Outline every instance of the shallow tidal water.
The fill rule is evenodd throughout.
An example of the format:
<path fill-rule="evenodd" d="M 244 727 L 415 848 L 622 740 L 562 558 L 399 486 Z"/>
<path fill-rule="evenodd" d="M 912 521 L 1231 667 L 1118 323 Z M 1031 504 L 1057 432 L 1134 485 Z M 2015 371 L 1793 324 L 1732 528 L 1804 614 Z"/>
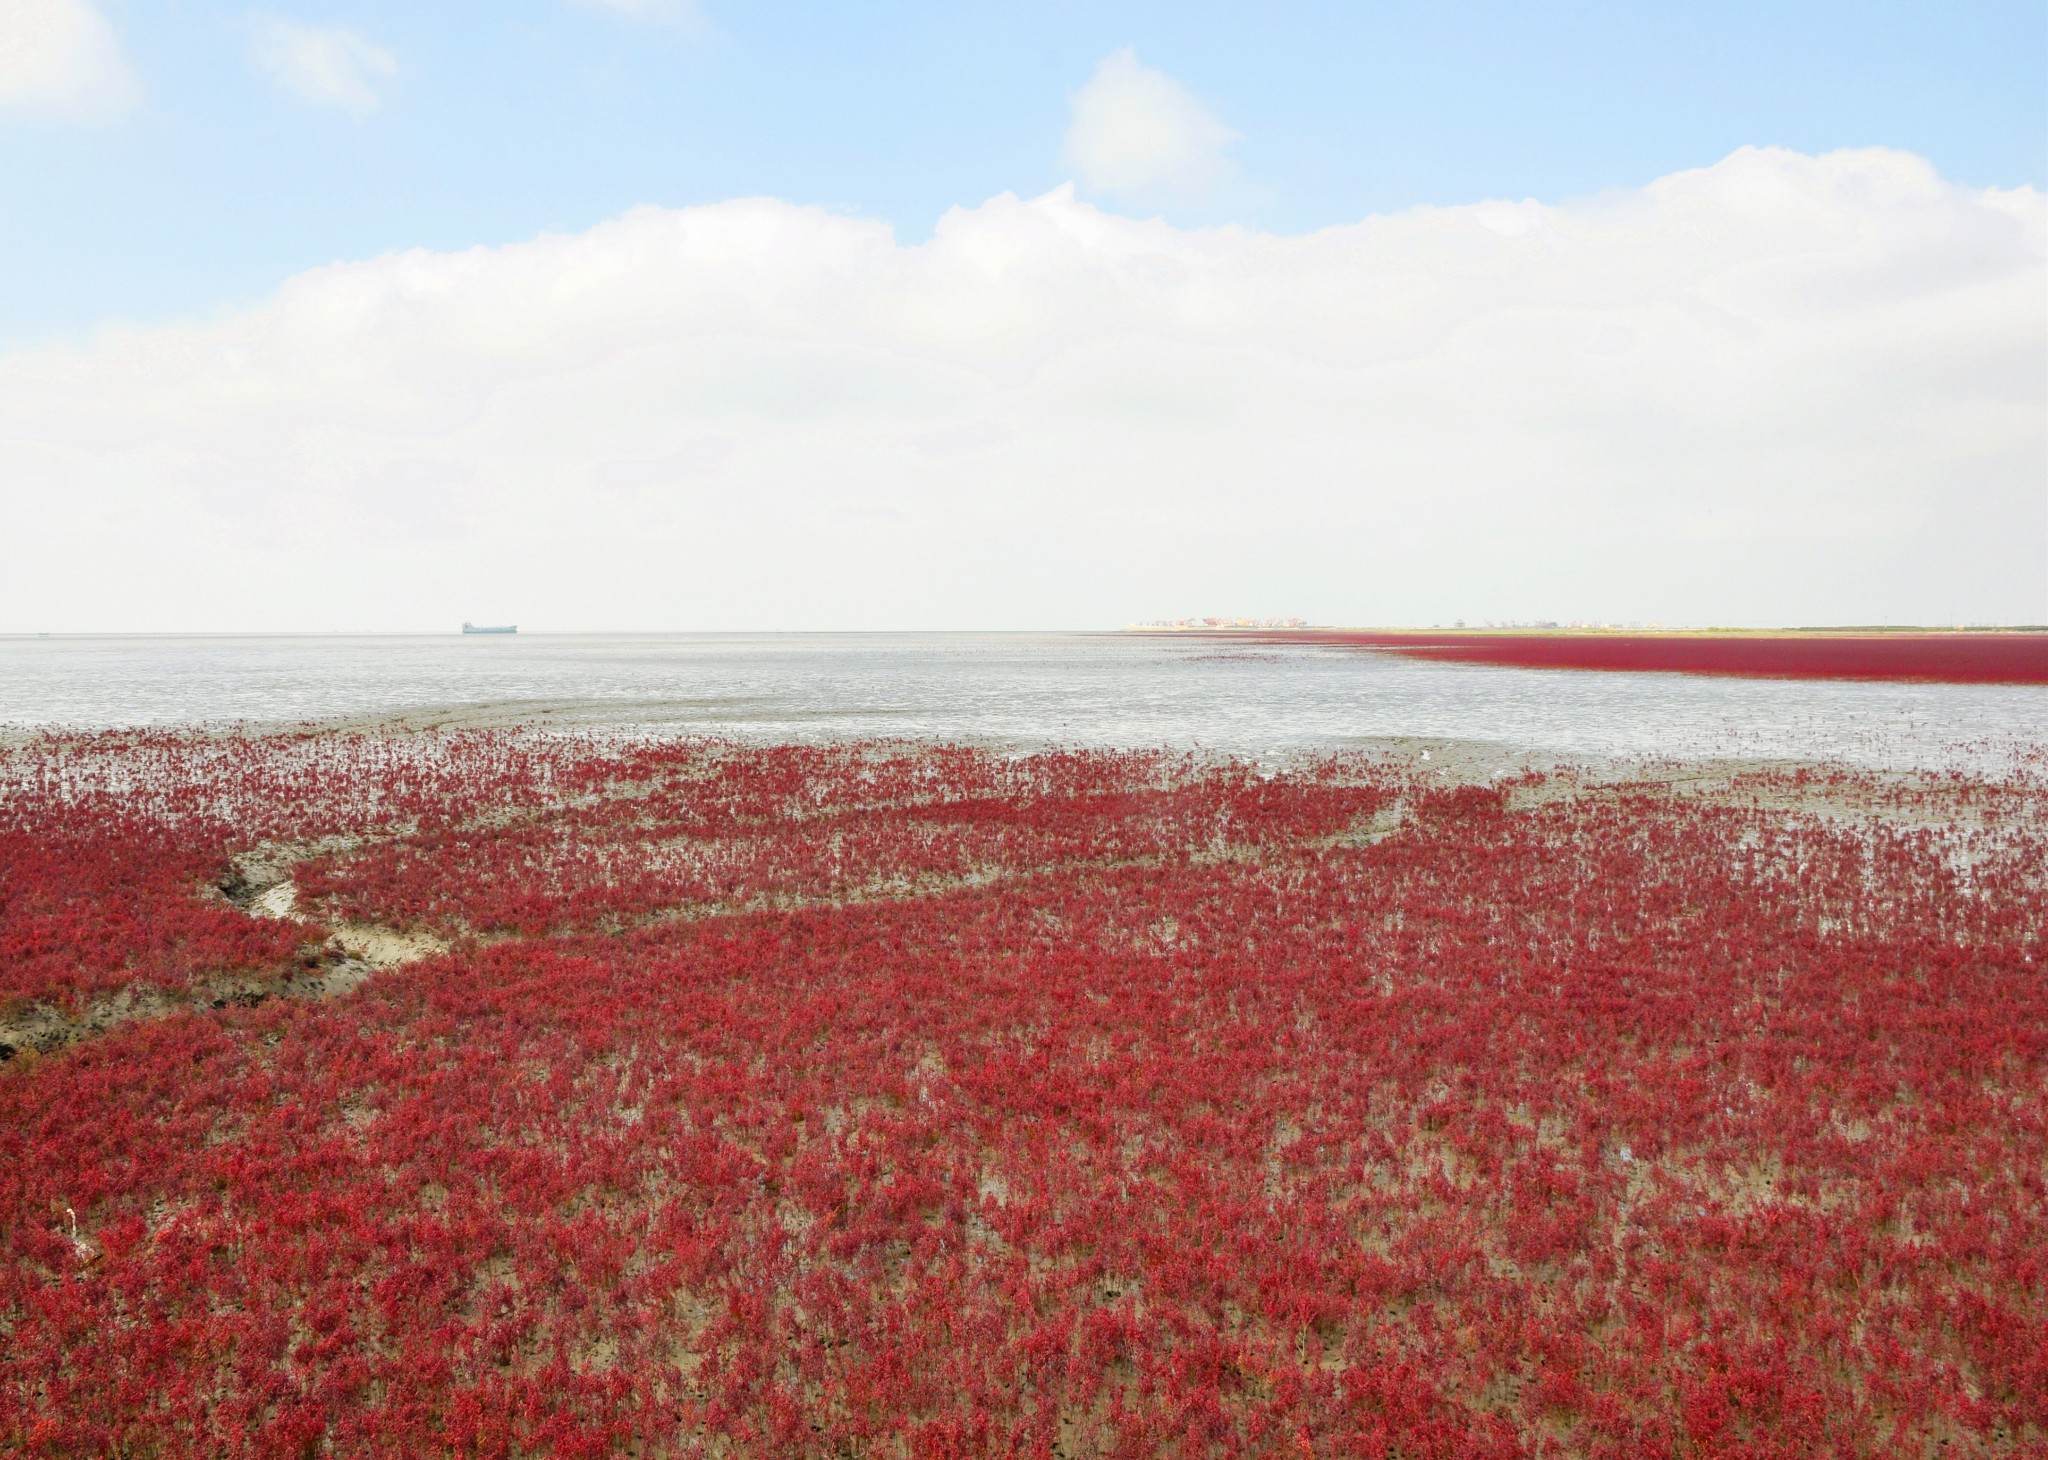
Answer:
<path fill-rule="evenodd" d="M 1829 760 L 1876 768 L 2003 771 L 2048 757 L 2048 691 L 2040 687 L 1825 682 L 1523 669 L 1432 663 L 1362 649 L 1134 634 L 524 635 L 0 637 L 0 725 L 12 729 L 275 725 L 404 717 L 418 723 L 495 723 L 536 718 L 569 726 L 733 735 L 756 741 L 900 737 L 1017 745 L 1176 746 L 1265 758 L 1413 740 L 1489 744 L 1574 758 Z"/>

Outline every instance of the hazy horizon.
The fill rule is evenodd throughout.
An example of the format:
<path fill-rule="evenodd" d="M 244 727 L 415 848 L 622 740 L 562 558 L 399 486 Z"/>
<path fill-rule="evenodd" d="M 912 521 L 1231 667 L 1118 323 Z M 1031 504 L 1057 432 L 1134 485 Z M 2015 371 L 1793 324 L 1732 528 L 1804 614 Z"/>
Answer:
<path fill-rule="evenodd" d="M 808 627 L 711 629 L 688 627 L 620 628 L 598 627 L 567 628 L 522 624 L 511 625 L 519 637 L 605 638 L 610 637 L 991 636 L 1013 635 L 1078 636 L 1137 634 L 1252 634 L 1282 632 L 1484 632 L 1647 634 L 1776 633 L 1983 633 L 2048 632 L 2048 624 L 2017 623 L 1724 624 L 1564 623 L 1493 623 L 1454 621 L 1449 623 L 1301 624 L 1281 629 L 1231 623 L 1211 625 L 1167 625 L 1148 623 L 1070 627 L 1018 624 L 978 628 Z M 0 630 L 3 639 L 72 638 L 414 638 L 463 637 L 463 624 L 440 627 L 217 629 Z"/>

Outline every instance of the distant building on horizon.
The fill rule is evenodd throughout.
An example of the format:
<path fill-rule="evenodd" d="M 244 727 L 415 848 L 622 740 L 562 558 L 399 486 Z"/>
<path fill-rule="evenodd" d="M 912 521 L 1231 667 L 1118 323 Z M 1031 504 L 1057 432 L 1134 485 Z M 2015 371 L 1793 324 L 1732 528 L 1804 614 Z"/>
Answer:
<path fill-rule="evenodd" d="M 1135 627 L 1147 629 L 1298 629 L 1310 627 L 1306 620 L 1296 617 L 1231 618 L 1211 616 L 1140 621 Z"/>

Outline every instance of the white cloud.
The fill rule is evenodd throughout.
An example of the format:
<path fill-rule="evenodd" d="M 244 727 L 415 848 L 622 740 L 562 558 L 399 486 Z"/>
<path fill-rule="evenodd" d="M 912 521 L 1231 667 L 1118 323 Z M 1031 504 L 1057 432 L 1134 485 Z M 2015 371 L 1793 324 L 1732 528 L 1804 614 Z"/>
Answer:
<path fill-rule="evenodd" d="M 1191 201 L 1211 192 L 1232 175 L 1226 149 L 1240 138 L 1174 79 L 1140 62 L 1128 46 L 1104 58 L 1087 84 L 1071 98 L 1071 117 L 1063 157 L 1081 185 L 1090 190 L 1127 199 Z"/>
<path fill-rule="evenodd" d="M 2043 621 L 2048 580 L 2048 209 L 2040 192 L 1967 190 L 1910 155 L 1873 149 L 1814 157 L 1748 148 L 1713 166 L 1582 202 L 1419 209 L 1301 236 L 1181 228 L 1102 213 L 1065 191 L 951 211 L 927 243 L 903 246 L 883 224 L 765 199 L 631 213 L 583 233 L 452 253 L 415 251 L 307 272 L 241 315 L 0 358 L 0 629 L 426 627 L 454 624 L 488 602 L 533 627 L 966 627 L 1110 625 L 1158 613 L 1257 610 L 1348 623 L 1550 616 L 1704 622 Z"/>
<path fill-rule="evenodd" d="M 106 115 L 125 110 L 134 100 L 139 89 L 112 27 L 90 0 L 0 0 L 0 108 L 71 118 Z"/>
<path fill-rule="evenodd" d="M 306 103 L 365 113 L 379 108 L 384 87 L 398 74 L 398 64 L 393 54 L 346 27 L 313 25 L 279 18 L 258 21 L 251 42 L 251 59 L 286 91 Z"/>

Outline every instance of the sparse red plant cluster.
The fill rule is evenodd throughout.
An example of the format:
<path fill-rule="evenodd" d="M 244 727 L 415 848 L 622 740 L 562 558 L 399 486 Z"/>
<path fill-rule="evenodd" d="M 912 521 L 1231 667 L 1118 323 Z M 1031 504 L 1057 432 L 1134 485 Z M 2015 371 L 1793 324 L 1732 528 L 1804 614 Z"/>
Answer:
<path fill-rule="evenodd" d="M 312 934 L 305 928 L 256 921 L 204 891 L 225 857 L 225 843 L 217 828 L 169 826 L 106 795 L 89 795 L 61 805 L 36 796 L 0 799 L 0 1011 L 40 999 L 70 1007 L 93 996 L 113 994 L 132 986 L 184 988 L 199 974 L 234 972 L 276 964 Z"/>
<path fill-rule="evenodd" d="M 1261 638 L 1374 648 L 1423 659 L 1520 667 L 1663 672 L 1808 679 L 1909 680 L 1955 683 L 2048 685 L 2048 632 L 1637 633 L 1633 632 L 1515 633 L 1344 630 L 1260 634 Z"/>
<path fill-rule="evenodd" d="M 432 827 L 546 799 L 553 764 L 521 739 L 457 734 L 401 743 L 385 736 L 198 738 L 160 735 L 53 738 L 0 761 L 0 1012 L 37 1001 L 74 1011 L 88 1001 L 129 989 L 184 990 L 206 975 L 247 973 L 272 968 L 319 934 L 319 929 L 251 918 L 220 894 L 233 852 L 272 841 Z"/>
<path fill-rule="evenodd" d="M 1561 776 L 1462 786 L 1429 769 L 1335 760 L 1277 773 L 1156 755 L 585 741 L 508 735 L 48 743 L 0 757 L 9 826 L 56 828 L 110 860 L 70 875 L 218 911 L 200 855 L 291 843 L 306 915 L 436 930 L 452 946 L 327 1001 L 284 999 L 133 1022 L 0 1077 L 0 1451 L 30 1455 L 1889 1456 L 2039 1452 L 2048 1431 L 2048 995 L 2041 978 L 2048 850 L 2040 783 L 1898 782 L 1841 773 L 1600 784 Z M 71 998 L 159 967 L 140 949 L 83 963 Z M 117 805 L 162 840 L 96 836 Z M 161 875 L 118 868 L 176 846 Z"/>
<path fill-rule="evenodd" d="M 1186 758 L 1138 753 L 1008 758 L 959 751 L 876 747 L 860 752 L 786 746 L 711 759 L 698 747 L 643 747 L 607 765 L 614 794 L 586 796 L 512 823 L 455 824 L 310 863 L 299 876 L 301 889 L 353 918 L 396 922 L 456 935 L 618 929 L 642 919 L 704 910 L 922 891 L 1024 873 L 1283 843 L 1337 832 L 1386 798 L 1383 789 L 1308 779 L 1275 782 L 1242 769 L 1201 772 Z"/>

